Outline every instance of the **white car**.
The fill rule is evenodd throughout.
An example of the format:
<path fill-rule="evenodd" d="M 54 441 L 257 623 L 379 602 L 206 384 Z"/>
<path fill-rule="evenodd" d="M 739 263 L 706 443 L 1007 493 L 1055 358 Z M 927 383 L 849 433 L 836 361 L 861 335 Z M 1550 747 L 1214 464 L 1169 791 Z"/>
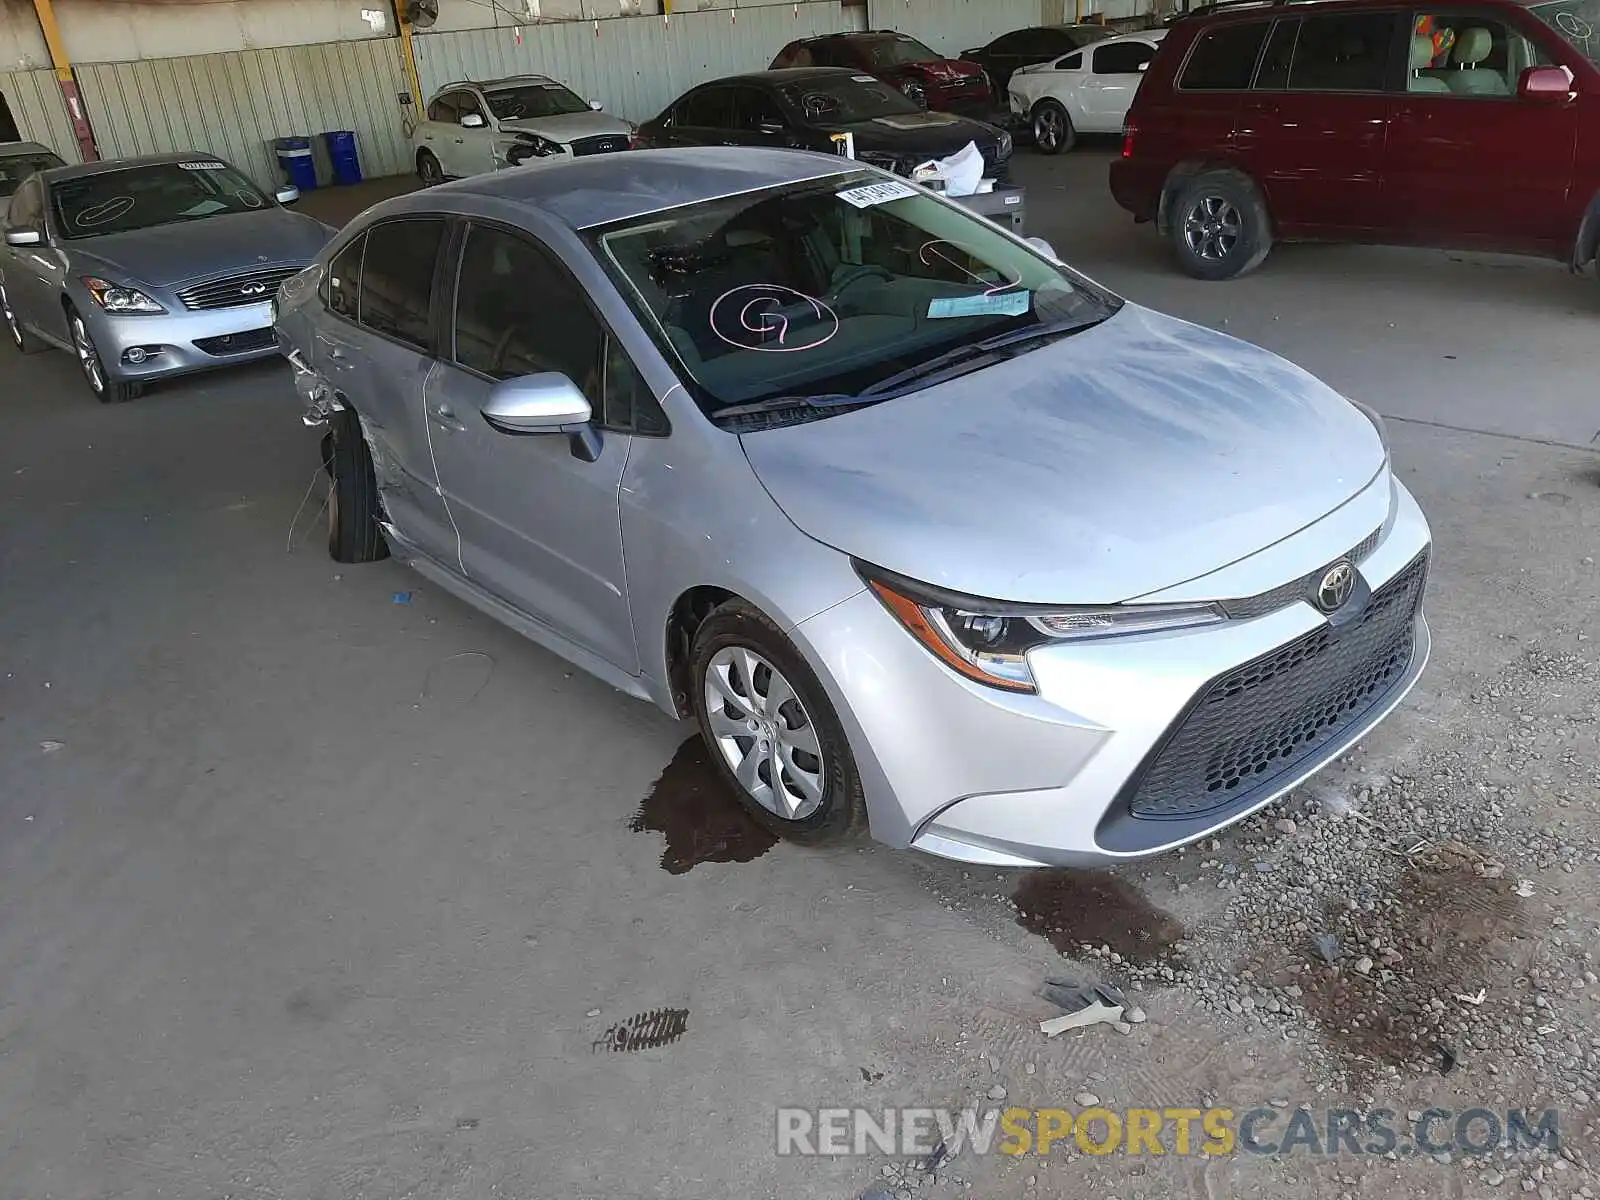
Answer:
<path fill-rule="evenodd" d="M 428 185 L 525 164 L 631 149 L 635 126 L 602 111 L 601 101 L 584 101 L 562 83 L 544 76 L 527 75 L 482 82 L 454 82 L 438 90 L 427 106 L 425 117 L 411 134 L 417 175 Z"/>
<path fill-rule="evenodd" d="M 1008 88 L 1011 112 L 1029 123 L 1037 150 L 1053 155 L 1071 149 L 1078 133 L 1119 133 L 1144 72 L 1166 31 L 1153 30 L 1103 40 L 1045 63 L 1024 67 L 1013 74 Z"/>

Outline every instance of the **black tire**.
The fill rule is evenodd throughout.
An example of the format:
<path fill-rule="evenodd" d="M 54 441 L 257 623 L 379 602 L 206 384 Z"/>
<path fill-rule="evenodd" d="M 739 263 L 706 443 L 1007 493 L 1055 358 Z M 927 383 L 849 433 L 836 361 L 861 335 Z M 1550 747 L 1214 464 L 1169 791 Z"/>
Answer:
<path fill-rule="evenodd" d="M 1031 119 L 1032 133 L 1035 148 L 1042 154 L 1051 155 L 1063 153 L 1072 149 L 1076 140 L 1076 131 L 1069 114 L 1063 105 L 1050 97 L 1039 101 L 1034 107 Z"/>
<path fill-rule="evenodd" d="M 379 527 L 380 505 L 371 455 L 354 411 L 343 410 L 333 414 L 329 422 L 329 431 L 322 440 L 323 462 L 329 476 L 329 491 L 327 499 L 329 555 L 334 561 L 345 563 L 365 563 L 387 558 L 390 552 Z"/>
<path fill-rule="evenodd" d="M 826 693 L 808 663 L 774 622 L 747 602 L 734 598 L 715 609 L 696 630 L 691 651 L 691 703 L 710 758 L 737 800 L 758 823 L 780 838 L 808 846 L 841 841 L 866 827 L 866 814 L 860 779 L 844 730 Z M 781 672 L 791 686 L 809 718 L 821 750 L 823 782 L 820 807 L 799 821 L 785 818 L 761 805 L 738 781 L 713 735 L 706 697 L 706 676 L 716 652 L 733 646 L 753 650 Z"/>
<path fill-rule="evenodd" d="M 435 156 L 429 150 L 420 150 L 417 156 L 417 174 L 424 187 L 435 186 L 446 181 L 441 166 Z"/>
<path fill-rule="evenodd" d="M 44 348 L 44 343 L 24 328 L 11 307 L 10 301 L 3 284 L 0 284 L 0 309 L 14 347 L 22 354 L 32 354 Z"/>
<path fill-rule="evenodd" d="M 142 395 L 142 383 L 117 379 L 109 373 L 90 332 L 78 311 L 69 302 L 65 309 L 71 335 L 81 372 L 92 393 L 103 404 L 124 403 Z"/>
<path fill-rule="evenodd" d="M 1167 213 L 1169 234 L 1181 268 L 1195 278 L 1217 282 L 1241 276 L 1259 267 L 1272 247 L 1271 222 L 1263 197 L 1253 181 L 1236 170 L 1216 169 L 1199 172 L 1177 187 Z"/>

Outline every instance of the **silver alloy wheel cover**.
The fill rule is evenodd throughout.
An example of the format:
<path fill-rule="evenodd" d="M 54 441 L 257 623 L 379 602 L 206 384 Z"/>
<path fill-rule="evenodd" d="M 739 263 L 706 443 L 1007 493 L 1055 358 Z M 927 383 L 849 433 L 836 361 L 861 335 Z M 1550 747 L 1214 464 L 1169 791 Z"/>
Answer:
<path fill-rule="evenodd" d="M 1213 262 L 1221 261 L 1231 254 L 1242 235 L 1242 219 L 1237 209 L 1224 197 L 1214 194 L 1200 196 L 1191 207 L 1183 222 L 1184 237 L 1191 251 L 1199 258 Z"/>
<path fill-rule="evenodd" d="M 815 726 L 792 685 L 764 656 L 745 646 L 729 646 L 717 651 L 708 662 L 704 678 L 705 708 L 714 744 L 745 793 L 768 811 L 785 820 L 798 821 L 814 815 L 822 804 L 826 768 Z"/>
<path fill-rule="evenodd" d="M 106 384 L 100 359 L 81 317 L 75 315 L 72 319 L 73 337 L 81 367 L 91 387 L 97 394 L 104 392 Z"/>
<path fill-rule="evenodd" d="M 21 328 L 10 305 L 8 295 L 3 286 L 0 286 L 0 310 L 3 310 L 3 315 L 14 342 L 20 350 L 23 345 L 24 340 Z"/>
<path fill-rule="evenodd" d="M 900 90 L 905 97 L 923 108 L 927 108 L 927 92 L 924 85 L 914 80 L 907 80 L 901 84 Z"/>
<path fill-rule="evenodd" d="M 1047 105 L 1040 108 L 1034 119 L 1034 139 L 1041 149 L 1050 150 L 1061 143 L 1063 131 L 1060 116 L 1055 108 Z"/>

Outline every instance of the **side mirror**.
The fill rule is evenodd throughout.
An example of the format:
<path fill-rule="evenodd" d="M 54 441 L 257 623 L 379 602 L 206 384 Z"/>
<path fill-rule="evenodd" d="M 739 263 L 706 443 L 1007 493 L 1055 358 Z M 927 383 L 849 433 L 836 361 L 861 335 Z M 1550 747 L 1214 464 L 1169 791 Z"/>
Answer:
<path fill-rule="evenodd" d="M 593 415 L 590 403 L 570 378 L 558 372 L 545 372 L 499 382 L 492 389 L 480 412 L 492 428 L 510 435 L 566 434 L 571 437 L 574 456 L 593 462 L 598 456 L 600 445 L 599 436 L 591 425 Z"/>
<path fill-rule="evenodd" d="M 35 246 L 41 244 L 43 239 L 40 231 L 34 227 L 20 226 L 6 231 L 5 236 L 6 244 L 12 246 Z"/>
<path fill-rule="evenodd" d="M 474 129 L 485 127 L 486 123 L 485 119 L 480 113 L 466 113 L 460 119 L 460 125 L 464 128 Z"/>
<path fill-rule="evenodd" d="M 279 187 L 275 193 L 275 200 L 282 205 L 292 204 L 300 200 L 300 192 L 297 187 L 289 185 Z"/>
<path fill-rule="evenodd" d="M 1570 70 L 1563 66 L 1542 65 L 1528 68 L 1522 72 L 1518 82 L 1517 93 L 1520 99 L 1529 102 L 1547 104 L 1560 104 L 1568 102 L 1575 92 L 1574 82 Z"/>
<path fill-rule="evenodd" d="M 603 103 L 601 100 L 593 99 L 589 101 L 589 108 L 594 111 L 603 111 Z"/>
<path fill-rule="evenodd" d="M 1032 248 L 1040 254 L 1054 262 L 1061 262 L 1049 241 L 1038 237 L 1028 237 L 1023 240 Z"/>
<path fill-rule="evenodd" d="M 1143 73 L 1147 71 L 1149 64 L 1149 60 L 1141 62 L 1137 68 L 1138 73 Z"/>

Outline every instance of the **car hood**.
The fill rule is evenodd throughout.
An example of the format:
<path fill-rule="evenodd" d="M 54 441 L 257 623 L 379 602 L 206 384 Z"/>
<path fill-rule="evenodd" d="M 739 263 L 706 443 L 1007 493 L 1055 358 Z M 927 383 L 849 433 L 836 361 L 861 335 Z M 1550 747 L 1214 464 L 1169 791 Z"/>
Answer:
<path fill-rule="evenodd" d="M 609 135 L 621 135 L 625 137 L 632 131 L 627 122 L 606 113 L 591 111 L 567 115 L 500 121 L 502 131 L 530 132 L 558 142 L 569 143 L 578 138 Z"/>
<path fill-rule="evenodd" d="M 762 484 L 798 528 L 824 544 L 900 574 L 970 595 L 1021 602 L 1086 604 L 1123 602 L 1209 573 L 1297 532 L 1351 498 L 1382 469 L 1387 452 L 1370 420 L 1331 389 L 1284 359 L 1238 340 L 1130 305 L 1100 325 L 1003 363 L 872 407 L 800 425 L 744 434 L 742 447 Z"/>
<path fill-rule="evenodd" d="M 131 285 L 167 286 L 200 277 L 277 265 L 309 263 L 336 231 L 313 218 L 275 207 L 253 212 L 221 215 L 145 229 L 61 242 L 61 248 L 79 260 L 93 259 Z"/>
<path fill-rule="evenodd" d="M 879 151 L 899 154 L 929 156 L 955 153 L 971 140 L 981 149 L 997 145 L 1001 136 L 997 129 L 982 122 L 938 111 L 919 111 L 837 125 L 836 132 L 851 132 L 857 150 Z"/>

